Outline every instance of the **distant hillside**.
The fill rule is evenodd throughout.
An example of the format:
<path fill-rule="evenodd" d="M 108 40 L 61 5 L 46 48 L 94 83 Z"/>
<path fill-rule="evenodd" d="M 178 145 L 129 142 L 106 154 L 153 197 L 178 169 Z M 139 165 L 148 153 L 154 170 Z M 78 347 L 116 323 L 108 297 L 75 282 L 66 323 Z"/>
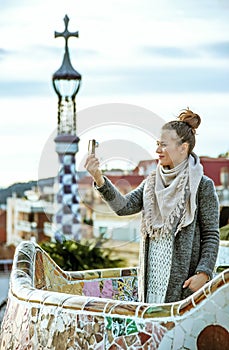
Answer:
<path fill-rule="evenodd" d="M 24 197 L 24 192 L 28 190 L 30 190 L 34 187 L 39 187 L 39 189 L 41 189 L 45 186 L 53 186 L 54 182 L 54 178 L 48 178 L 46 179 L 41 179 L 38 181 L 31 181 L 24 183 L 16 183 L 12 185 L 7 188 L 0 189 L 0 205 L 6 204 L 7 198 L 12 196 L 13 193 L 15 193 L 18 198 L 20 198 Z"/>
<path fill-rule="evenodd" d="M 16 193 L 17 197 L 24 197 L 24 191 L 32 189 L 35 186 L 37 186 L 37 181 L 30 181 L 26 183 L 16 183 L 8 187 L 9 188 L 0 189 L 0 204 L 6 204 L 6 202 L 7 198 L 12 196 L 13 193 Z"/>
<path fill-rule="evenodd" d="M 53 178 L 49 177 L 51 178 L 40 179 L 37 181 L 31 181 L 24 183 L 16 183 L 12 185 L 7 188 L 0 188 L 0 205 L 2 205 L 6 204 L 7 198 L 12 196 L 14 192 L 18 198 L 20 198 L 24 197 L 24 192 L 28 190 L 30 190 L 34 187 L 38 187 L 41 192 L 45 186 L 51 187 L 53 186 L 55 181 L 56 181 L 56 178 Z M 82 172 L 77 172 L 78 179 L 84 178 L 87 174 L 87 172 L 85 171 L 80 171 Z"/>

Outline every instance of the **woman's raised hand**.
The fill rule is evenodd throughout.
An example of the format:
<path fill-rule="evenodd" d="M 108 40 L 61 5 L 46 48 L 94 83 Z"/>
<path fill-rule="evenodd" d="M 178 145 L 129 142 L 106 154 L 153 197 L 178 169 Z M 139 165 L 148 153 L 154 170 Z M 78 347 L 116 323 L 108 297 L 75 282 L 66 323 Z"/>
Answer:
<path fill-rule="evenodd" d="M 90 154 L 87 158 L 84 167 L 85 165 L 86 170 L 90 173 L 96 183 L 98 187 L 101 187 L 104 183 L 104 178 L 103 178 L 101 170 L 99 168 L 100 164 L 98 159 L 94 154 Z"/>

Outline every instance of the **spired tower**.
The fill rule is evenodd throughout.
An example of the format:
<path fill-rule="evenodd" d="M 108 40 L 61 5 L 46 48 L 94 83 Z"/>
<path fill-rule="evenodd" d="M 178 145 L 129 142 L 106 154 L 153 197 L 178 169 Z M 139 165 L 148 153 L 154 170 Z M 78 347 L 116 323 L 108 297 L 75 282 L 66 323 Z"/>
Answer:
<path fill-rule="evenodd" d="M 65 41 L 65 50 L 62 65 L 53 75 L 52 80 L 54 89 L 58 97 L 58 120 L 57 135 L 55 139 L 56 147 L 56 151 L 58 155 L 60 168 L 59 167 L 57 190 L 55 202 L 56 209 L 54 217 L 55 237 L 58 240 L 64 240 L 62 238 L 79 240 L 81 238 L 80 231 L 80 220 L 79 203 L 77 177 L 75 166 L 75 156 L 78 150 L 78 146 L 79 138 L 77 137 L 76 118 L 76 106 L 75 99 L 80 87 L 81 76 L 73 67 L 71 63 L 68 46 L 68 41 L 70 37 L 78 37 L 78 32 L 69 32 L 68 27 L 69 19 L 67 15 L 64 17 L 65 29 L 62 33 L 58 32 L 54 32 L 55 38 L 63 37 Z"/>

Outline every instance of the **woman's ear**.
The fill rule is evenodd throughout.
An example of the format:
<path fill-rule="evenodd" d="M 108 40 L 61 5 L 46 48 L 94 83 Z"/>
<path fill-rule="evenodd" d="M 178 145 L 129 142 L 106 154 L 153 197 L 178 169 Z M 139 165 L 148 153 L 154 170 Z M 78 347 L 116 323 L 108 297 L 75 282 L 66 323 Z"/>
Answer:
<path fill-rule="evenodd" d="M 181 148 L 181 153 L 187 153 L 188 155 L 189 148 L 189 144 L 187 142 L 183 142 L 185 143 L 182 143 Z"/>

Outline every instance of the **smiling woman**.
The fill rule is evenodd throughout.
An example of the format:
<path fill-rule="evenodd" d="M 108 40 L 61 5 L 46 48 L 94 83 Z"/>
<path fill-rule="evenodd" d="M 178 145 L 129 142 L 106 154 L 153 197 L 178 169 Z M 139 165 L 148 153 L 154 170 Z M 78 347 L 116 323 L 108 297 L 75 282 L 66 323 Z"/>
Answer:
<path fill-rule="evenodd" d="M 117 215 L 124 216 L 142 212 L 142 221 L 140 245 L 140 267 L 139 286 L 140 300 L 144 302 L 156 303 L 165 302 L 173 302 L 184 298 L 201 288 L 212 276 L 217 256 L 219 241 L 219 216 L 218 199 L 213 182 L 203 174 L 203 169 L 199 159 L 193 152 L 195 144 L 195 129 L 200 125 L 200 116 L 187 109 L 180 114 L 177 120 L 166 123 L 162 128 L 161 135 L 156 152 L 159 154 L 159 162 L 157 168 L 134 190 L 125 195 L 121 194 L 108 178 L 102 175 L 98 158 L 93 154 L 89 155 L 85 163 L 85 167 L 94 179 L 96 188 L 103 198 Z"/>

